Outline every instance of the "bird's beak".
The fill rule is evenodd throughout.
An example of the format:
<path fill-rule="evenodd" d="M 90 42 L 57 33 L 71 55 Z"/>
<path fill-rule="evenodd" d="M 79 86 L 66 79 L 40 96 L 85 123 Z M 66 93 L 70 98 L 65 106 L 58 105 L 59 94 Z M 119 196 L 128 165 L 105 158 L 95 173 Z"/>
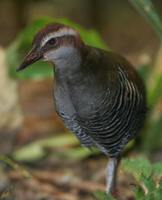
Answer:
<path fill-rule="evenodd" d="M 17 69 L 16 72 L 17 70 L 17 72 L 22 70 L 26 68 L 30 65 L 34 63 L 42 58 L 42 53 L 41 55 L 40 51 L 33 47 L 30 51 L 25 57 L 22 63 Z"/>

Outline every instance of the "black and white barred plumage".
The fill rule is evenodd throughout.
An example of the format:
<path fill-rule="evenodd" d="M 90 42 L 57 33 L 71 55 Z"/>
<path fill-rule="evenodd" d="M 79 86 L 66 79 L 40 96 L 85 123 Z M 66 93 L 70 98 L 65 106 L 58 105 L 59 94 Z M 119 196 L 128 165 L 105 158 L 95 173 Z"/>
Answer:
<path fill-rule="evenodd" d="M 66 125 L 79 139 L 82 145 L 89 147 L 97 147 L 106 154 L 112 157 L 118 156 L 121 152 L 124 146 L 133 138 L 137 135 L 141 128 L 145 117 L 146 108 L 145 95 L 145 90 L 142 81 L 129 63 L 123 58 L 111 52 L 100 51 L 98 53 L 98 49 L 92 48 L 90 52 L 86 57 L 86 63 L 82 62 L 81 79 L 75 80 L 68 77 L 63 84 L 59 81 L 59 77 L 56 77 L 56 82 L 57 88 L 55 92 L 56 106 L 59 114 L 63 119 Z M 59 97 L 58 93 L 59 87 L 63 96 Z M 64 107 L 67 107 L 71 109 L 68 113 Z"/>

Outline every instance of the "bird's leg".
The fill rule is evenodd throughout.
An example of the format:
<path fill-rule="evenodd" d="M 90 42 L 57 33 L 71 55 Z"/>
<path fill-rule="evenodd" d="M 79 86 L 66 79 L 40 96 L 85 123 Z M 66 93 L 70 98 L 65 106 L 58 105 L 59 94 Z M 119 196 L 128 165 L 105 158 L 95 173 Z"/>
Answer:
<path fill-rule="evenodd" d="M 114 191 L 115 186 L 116 182 L 116 177 L 117 169 L 119 161 L 119 158 L 117 158 L 113 157 L 115 158 L 110 158 L 108 164 L 107 168 L 106 183 L 107 184 L 106 187 L 106 192 L 107 194 L 111 193 L 111 195 Z"/>

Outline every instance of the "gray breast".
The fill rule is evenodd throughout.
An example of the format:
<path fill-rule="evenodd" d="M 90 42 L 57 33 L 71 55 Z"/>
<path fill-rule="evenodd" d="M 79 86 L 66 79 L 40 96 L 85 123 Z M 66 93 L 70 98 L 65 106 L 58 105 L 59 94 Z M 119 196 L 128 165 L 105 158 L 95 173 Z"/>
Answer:
<path fill-rule="evenodd" d="M 94 143 L 90 136 L 88 136 L 83 128 L 80 124 L 78 115 L 76 111 L 69 95 L 69 87 L 68 89 L 67 85 L 60 85 L 54 89 L 54 94 L 56 111 L 60 117 L 61 117 L 64 122 L 66 127 L 73 132 L 80 141 L 82 145 L 88 147 L 92 147 L 96 145 Z"/>

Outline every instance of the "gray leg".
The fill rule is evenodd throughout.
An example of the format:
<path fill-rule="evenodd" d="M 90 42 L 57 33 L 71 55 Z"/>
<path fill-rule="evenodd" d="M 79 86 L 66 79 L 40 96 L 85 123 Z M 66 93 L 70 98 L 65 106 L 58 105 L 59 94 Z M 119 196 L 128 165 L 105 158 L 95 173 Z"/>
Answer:
<path fill-rule="evenodd" d="M 118 164 L 119 158 L 110 158 L 108 164 L 107 169 L 106 184 L 107 184 L 106 187 L 106 193 L 108 194 L 113 192 L 114 190 L 114 189 L 116 182 L 116 175 Z"/>

